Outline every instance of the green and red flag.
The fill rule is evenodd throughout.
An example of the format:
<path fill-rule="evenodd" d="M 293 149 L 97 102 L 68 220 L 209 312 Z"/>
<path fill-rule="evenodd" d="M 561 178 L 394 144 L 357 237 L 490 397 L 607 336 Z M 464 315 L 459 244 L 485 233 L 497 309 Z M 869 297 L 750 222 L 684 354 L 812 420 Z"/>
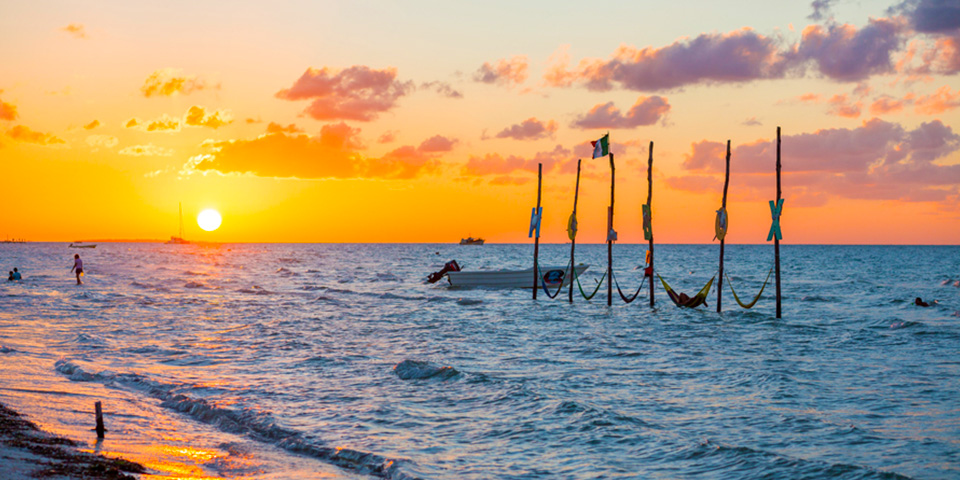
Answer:
<path fill-rule="evenodd" d="M 609 155 L 609 132 L 602 137 L 595 141 L 591 141 L 591 143 L 594 148 L 592 158 L 597 158 Z"/>

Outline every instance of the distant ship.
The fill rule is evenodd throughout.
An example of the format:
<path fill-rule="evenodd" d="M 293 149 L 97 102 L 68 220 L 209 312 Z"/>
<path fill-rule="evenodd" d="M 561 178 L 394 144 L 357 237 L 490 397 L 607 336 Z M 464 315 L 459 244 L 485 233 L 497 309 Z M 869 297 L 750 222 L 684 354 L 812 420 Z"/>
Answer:
<path fill-rule="evenodd" d="M 480 238 L 466 237 L 468 238 L 461 239 L 459 244 L 462 245 L 483 245 L 484 243 L 484 239 Z"/>
<path fill-rule="evenodd" d="M 178 202 L 179 212 L 179 236 L 171 236 L 170 239 L 165 244 L 187 244 L 191 243 L 183 238 L 183 229 L 182 208 L 182 204 Z"/>
<path fill-rule="evenodd" d="M 75 241 L 75 242 L 70 243 L 69 248 L 96 248 L 97 244 L 85 244 L 81 241 Z"/>
<path fill-rule="evenodd" d="M 7 239 L 0 241 L 0 243 L 8 244 L 15 243 L 27 243 L 26 239 L 20 238 L 12 238 L 14 239 L 7 238 Z"/>

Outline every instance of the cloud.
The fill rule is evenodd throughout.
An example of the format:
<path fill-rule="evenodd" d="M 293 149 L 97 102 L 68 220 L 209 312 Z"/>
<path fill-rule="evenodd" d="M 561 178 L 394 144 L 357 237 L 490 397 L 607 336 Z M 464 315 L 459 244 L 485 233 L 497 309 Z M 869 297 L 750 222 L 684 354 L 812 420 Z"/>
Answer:
<path fill-rule="evenodd" d="M 505 157 L 497 153 L 481 156 L 471 155 L 462 169 L 461 173 L 466 176 L 508 175 L 518 171 L 536 173 L 539 162 L 543 164 L 544 171 L 550 171 L 556 169 L 564 173 L 570 173 L 571 167 L 575 171 L 576 161 L 572 159 L 572 152 L 558 144 L 552 151 L 537 152 L 532 158 L 525 158 L 520 156 L 512 155 Z"/>
<path fill-rule="evenodd" d="M 90 146 L 96 149 L 103 148 L 107 148 L 107 149 L 115 147 L 119 142 L 119 141 L 116 137 L 108 135 L 91 135 L 86 138 L 86 143 Z"/>
<path fill-rule="evenodd" d="M 207 113 L 204 107 L 194 105 L 190 107 L 183 117 L 183 123 L 190 126 L 207 127 L 215 129 L 233 122 L 231 115 L 227 112 L 218 110 L 212 113 Z"/>
<path fill-rule="evenodd" d="M 0 99 L 0 120 L 14 120 L 18 118 L 18 114 L 16 106 L 12 104 L 4 102 Z"/>
<path fill-rule="evenodd" d="M 932 94 L 917 98 L 915 102 L 915 111 L 918 113 L 932 115 L 939 114 L 960 107 L 960 90 L 952 93 L 950 87 L 945 85 Z"/>
<path fill-rule="evenodd" d="M 170 118 L 165 114 L 160 118 L 152 121 L 145 126 L 144 129 L 149 132 L 158 131 L 180 131 L 180 122 L 178 119 Z"/>
<path fill-rule="evenodd" d="M 762 126 L 763 124 L 755 117 L 751 117 L 741 122 L 741 125 L 748 126 Z"/>
<path fill-rule="evenodd" d="M 210 87 L 203 80 L 193 76 L 183 75 L 181 71 L 174 69 L 169 68 L 157 70 L 152 73 L 145 81 L 140 90 L 144 97 L 163 96 L 171 96 L 179 94 L 187 94 L 211 88 L 219 88 L 219 86 Z"/>
<path fill-rule="evenodd" d="M 449 139 L 440 135 L 436 135 L 423 141 L 417 149 L 418 151 L 428 153 L 433 153 L 448 152 L 452 150 L 457 141 L 453 139 Z"/>
<path fill-rule="evenodd" d="M 342 123 L 322 126 L 319 136 L 311 137 L 303 134 L 289 135 L 282 133 L 265 134 L 255 139 L 218 142 L 216 153 L 194 156 L 184 167 L 184 173 L 215 171 L 222 173 L 247 173 L 262 177 L 313 179 L 347 179 L 366 178 L 389 179 L 410 179 L 433 171 L 440 167 L 436 153 L 409 146 L 400 147 L 378 158 L 362 156 L 356 149 L 361 145 L 357 137 L 360 131 Z"/>
<path fill-rule="evenodd" d="M 655 124 L 672 108 L 665 97 L 657 96 L 646 97 L 641 96 L 624 116 L 611 102 L 594 106 L 588 113 L 577 118 L 572 126 L 583 129 L 596 128 L 630 128 Z"/>
<path fill-rule="evenodd" d="M 486 62 L 474 73 L 473 77 L 474 81 L 481 83 L 503 85 L 508 87 L 524 83 L 528 76 L 528 58 L 523 55 L 517 55 L 507 59 L 501 59 L 494 63 Z"/>
<path fill-rule="evenodd" d="M 862 107 L 863 107 L 862 102 L 851 102 L 846 94 L 836 94 L 827 102 L 832 106 L 828 113 L 846 118 L 857 118 L 860 116 Z"/>
<path fill-rule="evenodd" d="M 301 133 L 304 131 L 292 123 L 285 127 L 282 125 L 271 121 L 268 125 L 266 129 L 266 133 Z"/>
<path fill-rule="evenodd" d="M 795 193 L 809 195 L 820 193 L 847 198 L 913 201 L 944 201 L 960 192 L 960 165 L 937 163 L 960 150 L 960 136 L 938 120 L 924 123 L 912 130 L 878 119 L 872 119 L 853 129 L 836 128 L 782 137 L 785 181 L 796 188 Z M 774 170 L 776 144 L 772 141 L 760 140 L 734 148 L 731 160 L 732 180 L 746 188 Z M 723 175 L 725 145 L 718 142 L 702 141 L 693 144 L 683 163 L 684 169 L 697 176 Z M 690 189 L 695 180 L 684 180 Z M 679 189 L 682 181 L 674 179 L 674 183 Z"/>
<path fill-rule="evenodd" d="M 858 30 L 855 26 L 847 24 L 811 25 L 805 28 L 796 55 L 800 61 L 812 61 L 819 72 L 828 78 L 839 81 L 858 81 L 866 79 L 872 75 L 890 73 L 894 71 L 894 64 L 891 58 L 893 53 L 897 51 L 902 43 L 901 35 L 904 31 L 903 24 L 892 19 L 870 19 L 868 25 Z"/>
<path fill-rule="evenodd" d="M 85 27 L 81 24 L 72 23 L 64 27 L 60 28 L 60 30 L 66 32 L 71 35 L 75 38 L 80 39 L 86 39 L 87 35 L 85 31 Z"/>
<path fill-rule="evenodd" d="M 100 122 L 96 119 L 91 122 L 83 126 L 83 128 L 87 130 L 91 130 L 96 128 L 100 126 Z"/>
<path fill-rule="evenodd" d="M 153 145 L 154 144 L 148 144 L 146 145 L 137 145 L 123 148 L 118 153 L 122 155 L 137 156 L 172 156 L 174 152 L 173 150 Z"/>
<path fill-rule="evenodd" d="M 124 127 L 125 128 L 133 128 L 139 126 L 142 122 L 141 120 L 135 117 L 134 117 L 125 122 Z"/>
<path fill-rule="evenodd" d="M 523 121 L 519 124 L 515 124 L 502 130 L 495 135 L 495 138 L 511 138 L 517 140 L 534 140 L 553 137 L 558 128 L 555 121 L 542 122 L 534 117 L 532 117 Z"/>
<path fill-rule="evenodd" d="M 887 95 L 883 95 L 875 100 L 870 107 L 870 113 L 873 115 L 880 115 L 899 112 L 903 110 L 905 104 L 904 100 L 897 99 Z"/>
<path fill-rule="evenodd" d="M 388 131 L 384 133 L 379 137 L 376 142 L 381 144 L 390 143 L 396 140 L 396 132 Z"/>
<path fill-rule="evenodd" d="M 808 17 L 810 20 L 819 21 L 834 18 L 831 12 L 832 4 L 836 2 L 836 0 L 814 0 L 811 4 L 813 11 Z"/>
<path fill-rule="evenodd" d="M 248 124 L 253 124 L 262 123 L 262 119 L 258 117 L 258 118 L 255 119 L 249 117 L 245 119 L 245 123 Z"/>
<path fill-rule="evenodd" d="M 66 142 L 55 135 L 34 131 L 28 127 L 21 125 L 16 125 L 7 131 L 7 135 L 14 140 L 26 143 L 30 143 L 44 146 L 48 145 L 65 144 Z"/>
<path fill-rule="evenodd" d="M 923 33 L 944 33 L 960 30 L 960 4 L 950 0 L 908 0 L 890 9 L 891 13 L 901 13 L 908 18 L 911 26 L 917 31 Z"/>
<path fill-rule="evenodd" d="M 275 97 L 292 101 L 296 100 L 313 99 L 312 103 L 306 108 L 305 113 L 318 120 L 345 120 L 370 121 L 395 107 L 397 100 L 413 89 L 413 82 L 401 82 L 397 80 L 397 71 L 392 68 L 374 70 L 364 66 L 353 66 L 345 70 L 334 71 L 325 67 L 320 69 L 309 68 L 290 88 L 277 91 Z"/>
<path fill-rule="evenodd" d="M 451 85 L 445 82 L 434 81 L 432 82 L 425 82 L 421 84 L 420 88 L 432 90 L 443 96 L 450 98 L 463 98 L 463 94 L 459 91 L 455 90 Z"/>
<path fill-rule="evenodd" d="M 634 91 L 661 91 L 699 83 L 715 84 L 724 83 L 740 83 L 769 78 L 783 78 L 788 66 L 787 60 L 778 49 L 778 40 L 758 34 L 747 28 L 724 34 L 711 33 L 700 35 L 693 39 L 685 39 L 661 48 L 646 47 L 641 49 L 623 44 L 617 49 L 609 60 L 583 59 L 572 72 L 562 64 L 566 59 L 563 52 L 556 54 L 544 78 L 546 84 L 554 86 L 567 86 L 577 82 L 594 91 L 607 91 L 617 86 Z"/>

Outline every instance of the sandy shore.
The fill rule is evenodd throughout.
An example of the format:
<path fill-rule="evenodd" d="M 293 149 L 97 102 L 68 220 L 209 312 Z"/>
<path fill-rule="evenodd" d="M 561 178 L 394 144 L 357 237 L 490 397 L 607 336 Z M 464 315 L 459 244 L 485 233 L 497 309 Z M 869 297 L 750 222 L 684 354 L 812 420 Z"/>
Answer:
<path fill-rule="evenodd" d="M 135 479 L 130 473 L 142 473 L 146 470 L 141 465 L 121 459 L 115 459 L 80 451 L 77 442 L 45 432 L 16 412 L 0 404 L 0 464 L 2 468 L 1 477 L 11 479 L 25 479 L 32 478 L 55 479 Z"/>

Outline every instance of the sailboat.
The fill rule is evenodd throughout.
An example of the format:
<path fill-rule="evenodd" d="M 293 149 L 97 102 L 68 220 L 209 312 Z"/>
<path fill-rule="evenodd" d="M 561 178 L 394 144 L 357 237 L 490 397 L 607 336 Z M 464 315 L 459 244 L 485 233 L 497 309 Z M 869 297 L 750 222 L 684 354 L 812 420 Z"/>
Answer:
<path fill-rule="evenodd" d="M 178 202 L 179 212 L 179 236 L 171 236 L 170 239 L 165 244 L 187 244 L 191 243 L 183 238 L 183 227 L 182 208 L 182 204 Z"/>

